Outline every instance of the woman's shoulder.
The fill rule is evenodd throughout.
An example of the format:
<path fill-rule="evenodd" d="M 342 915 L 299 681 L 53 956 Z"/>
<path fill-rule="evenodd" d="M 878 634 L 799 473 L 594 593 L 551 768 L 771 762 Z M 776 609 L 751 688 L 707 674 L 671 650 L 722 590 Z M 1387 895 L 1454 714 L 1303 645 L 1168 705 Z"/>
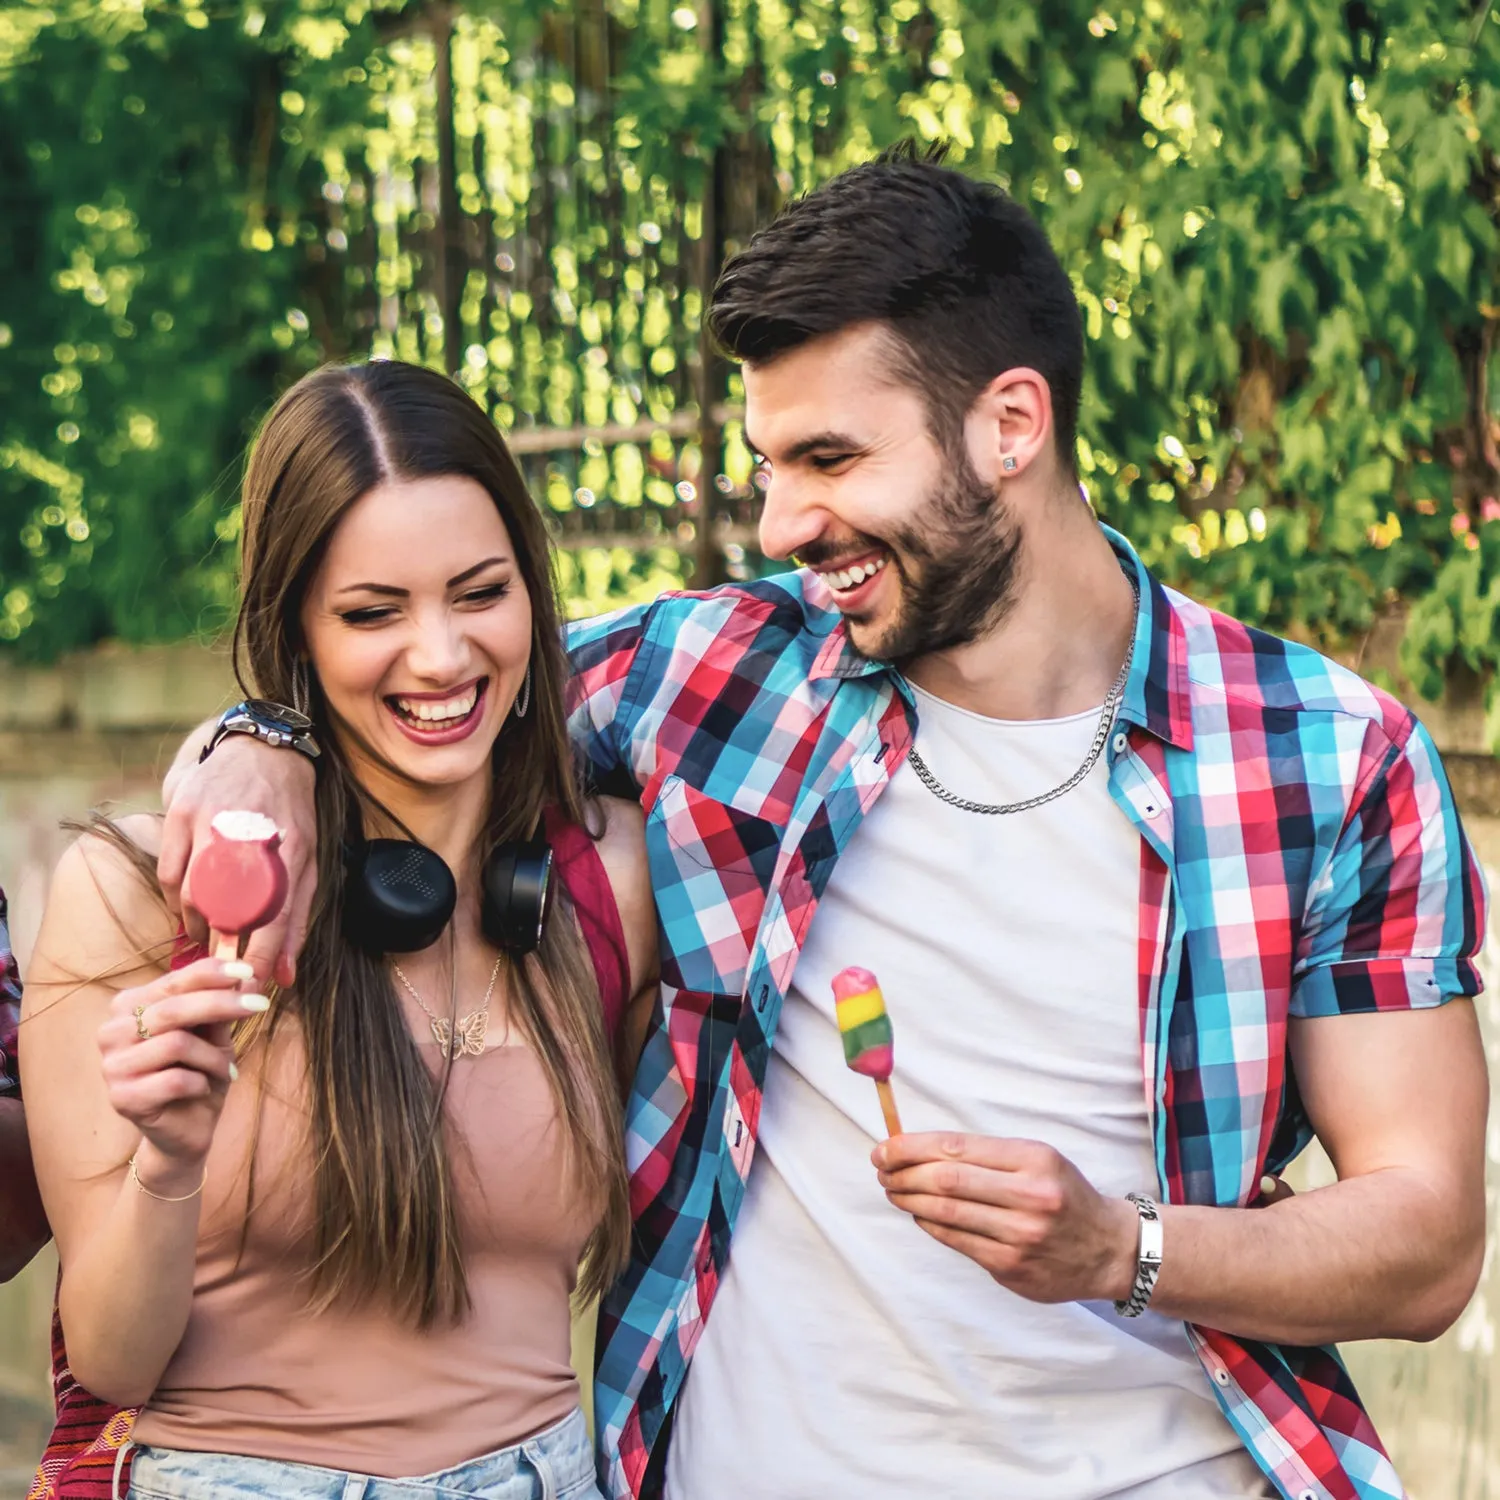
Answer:
<path fill-rule="evenodd" d="M 178 928 L 162 897 L 155 873 L 160 847 L 161 818 L 148 814 L 134 814 L 111 820 L 101 820 L 79 833 L 57 862 L 50 887 L 44 919 L 28 983 L 47 980 L 51 967 L 70 977 L 110 969 L 129 956 L 137 956 L 143 967 L 157 967 L 149 956 L 169 947 Z"/>

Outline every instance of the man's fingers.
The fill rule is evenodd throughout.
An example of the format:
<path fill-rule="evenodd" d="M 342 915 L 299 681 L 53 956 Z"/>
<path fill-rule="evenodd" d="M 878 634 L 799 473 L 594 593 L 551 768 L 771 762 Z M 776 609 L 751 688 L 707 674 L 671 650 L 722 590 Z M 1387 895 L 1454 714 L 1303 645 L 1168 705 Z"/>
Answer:
<path fill-rule="evenodd" d="M 871 1155 L 877 1168 L 890 1172 L 926 1163 L 963 1161 L 990 1170 L 1008 1172 L 1038 1171 L 1057 1158 L 1052 1148 L 1035 1141 L 987 1137 L 956 1132 L 903 1133 L 880 1143 Z"/>
<path fill-rule="evenodd" d="M 257 983 L 263 985 L 275 978 L 275 968 L 282 946 L 282 934 L 285 924 L 285 917 L 279 917 L 276 921 L 252 932 L 246 944 L 243 959 L 254 968 Z"/>
<path fill-rule="evenodd" d="M 157 864 L 157 873 L 164 897 L 170 910 L 177 914 L 181 914 L 181 887 L 186 871 L 191 842 L 191 835 L 184 819 L 174 820 L 169 813 L 163 825 Z"/>
<path fill-rule="evenodd" d="M 917 1193 L 887 1193 L 891 1204 L 915 1218 L 972 1234 L 999 1243 L 1026 1249 L 1034 1248 L 1045 1240 L 1048 1225 L 1032 1216 L 999 1209 L 989 1204 L 966 1199 Z"/>
<path fill-rule="evenodd" d="M 916 1224 L 929 1236 L 973 1261 L 1003 1284 L 1025 1295 L 1019 1286 L 1013 1285 L 1007 1280 L 1021 1270 L 1025 1259 L 1025 1251 L 960 1228 L 918 1217 Z"/>
<path fill-rule="evenodd" d="M 928 1161 L 894 1171 L 880 1172 L 879 1179 L 889 1195 L 900 1195 L 958 1199 L 1013 1210 L 1055 1211 L 1060 1205 L 1047 1190 L 1049 1186 L 1014 1171 L 1008 1172 L 951 1160 Z"/>
<path fill-rule="evenodd" d="M 302 863 L 301 871 L 292 886 L 286 909 L 288 914 L 282 956 L 286 976 L 284 982 L 288 987 L 294 982 L 296 964 L 307 935 L 313 903 L 317 894 L 318 874 L 316 860 L 309 858 Z"/>

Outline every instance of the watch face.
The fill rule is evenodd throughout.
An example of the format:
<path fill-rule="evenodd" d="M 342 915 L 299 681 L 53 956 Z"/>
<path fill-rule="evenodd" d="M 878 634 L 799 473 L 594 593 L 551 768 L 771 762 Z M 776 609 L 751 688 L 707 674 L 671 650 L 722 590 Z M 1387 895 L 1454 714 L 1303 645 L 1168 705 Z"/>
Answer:
<path fill-rule="evenodd" d="M 275 728 L 283 729 L 294 735 L 306 733 L 313 726 L 310 718 L 285 705 L 266 700 L 250 699 L 243 704 L 245 712 L 257 721 Z"/>

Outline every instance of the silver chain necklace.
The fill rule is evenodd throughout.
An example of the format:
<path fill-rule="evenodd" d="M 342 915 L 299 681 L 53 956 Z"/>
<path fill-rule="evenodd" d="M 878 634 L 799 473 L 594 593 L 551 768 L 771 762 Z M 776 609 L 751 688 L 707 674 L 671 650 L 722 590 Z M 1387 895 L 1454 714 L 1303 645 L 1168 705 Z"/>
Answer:
<path fill-rule="evenodd" d="M 1026 800 L 1007 804 L 985 804 L 963 798 L 950 791 L 939 782 L 913 745 L 908 754 L 908 760 L 920 781 L 938 799 L 965 812 L 984 815 L 1007 815 L 1028 811 L 1063 796 L 1082 782 L 1093 769 L 1104 749 L 1114 723 L 1116 712 L 1123 697 L 1133 659 L 1134 629 L 1120 671 L 1105 700 L 1092 744 L 1083 762 L 1067 780 L 1051 790 Z M 1139 611 L 1139 586 L 1132 580 L 1135 604 L 1133 619 Z"/>

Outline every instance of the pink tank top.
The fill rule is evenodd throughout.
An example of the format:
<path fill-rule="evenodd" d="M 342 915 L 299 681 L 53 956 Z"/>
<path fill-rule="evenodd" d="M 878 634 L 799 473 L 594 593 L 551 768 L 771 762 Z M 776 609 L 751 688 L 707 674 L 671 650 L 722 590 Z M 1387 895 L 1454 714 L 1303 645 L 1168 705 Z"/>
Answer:
<path fill-rule="evenodd" d="M 525 1046 L 496 1047 L 452 1069 L 447 1114 L 463 1144 L 452 1155 L 472 1307 L 460 1324 L 420 1333 L 377 1307 L 307 1311 L 305 1282 L 313 1238 L 305 1138 L 304 1055 L 297 1025 L 288 1022 L 268 1056 L 247 1060 L 229 1097 L 209 1159 L 192 1311 L 184 1337 L 134 1432 L 136 1442 L 167 1448 L 237 1453 L 392 1477 L 436 1472 L 521 1440 L 567 1416 L 580 1400 L 570 1359 L 569 1297 L 591 1221 L 570 1193 L 555 1109 L 541 1066 Z M 582 829 L 549 821 L 557 872 L 572 900 L 596 970 L 607 1028 L 614 1035 L 628 999 L 628 965 L 619 915 L 597 849 Z M 251 1138 L 255 1153 L 256 1207 L 244 1228 Z"/>

